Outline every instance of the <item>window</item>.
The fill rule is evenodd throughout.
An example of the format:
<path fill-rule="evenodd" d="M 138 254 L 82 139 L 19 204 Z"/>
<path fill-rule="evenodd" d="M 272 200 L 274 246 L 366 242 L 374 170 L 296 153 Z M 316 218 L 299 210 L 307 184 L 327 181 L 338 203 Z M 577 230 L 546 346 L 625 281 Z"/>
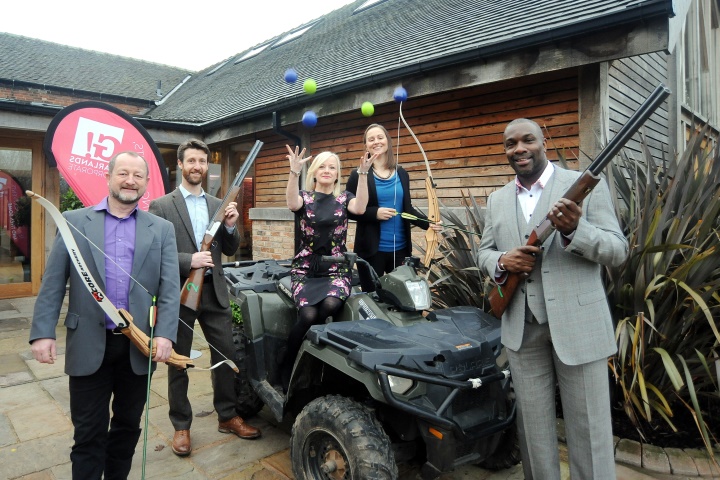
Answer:
<path fill-rule="evenodd" d="M 237 64 L 243 61 L 253 57 L 257 55 L 267 48 L 270 44 L 266 44 L 259 47 L 250 50 L 243 55 L 234 62 L 234 64 Z"/>
<path fill-rule="evenodd" d="M 715 119 L 720 118 L 720 101 L 716 87 L 720 81 L 720 62 L 718 62 L 720 34 L 712 19 L 714 15 L 709 15 L 714 7 L 707 1 L 693 2 L 687 15 L 683 35 L 683 45 L 681 66 L 682 72 L 683 104 L 695 115 L 699 115 L 707 119 Z"/>
<path fill-rule="evenodd" d="M 221 68 L 226 64 L 227 64 L 229 60 L 226 60 L 207 73 L 206 76 L 209 76 L 213 74 Z"/>
<path fill-rule="evenodd" d="M 361 12 L 368 9 L 373 6 L 383 2 L 386 0 L 367 0 L 353 11 L 353 14 Z"/>
<path fill-rule="evenodd" d="M 286 35 L 273 44 L 271 48 L 275 48 L 282 45 L 287 43 L 301 36 L 313 27 L 317 22 L 300 28 Z"/>

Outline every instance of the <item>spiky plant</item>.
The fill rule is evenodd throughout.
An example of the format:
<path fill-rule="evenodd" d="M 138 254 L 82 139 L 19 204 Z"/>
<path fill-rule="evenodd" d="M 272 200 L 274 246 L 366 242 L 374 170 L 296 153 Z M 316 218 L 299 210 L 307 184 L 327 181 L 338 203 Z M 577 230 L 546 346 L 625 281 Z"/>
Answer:
<path fill-rule="evenodd" d="M 717 374 L 718 346 L 720 339 L 716 321 L 720 316 L 720 220 L 720 160 L 717 148 L 707 148 L 707 131 L 703 130 L 691 139 L 681 157 L 663 164 L 655 163 L 645 144 L 641 163 L 627 158 L 613 164 L 611 177 L 616 188 L 618 217 L 630 243 L 629 257 L 621 269 L 613 274 L 609 289 L 609 297 L 617 320 L 616 335 L 619 352 L 611 361 L 624 411 L 644 439 L 647 427 L 657 428 L 661 421 L 677 432 L 672 418 L 677 408 L 689 408 L 704 442 L 710 454 L 714 436 L 706 424 L 707 408 L 716 406 L 718 399 Z"/>
<path fill-rule="evenodd" d="M 443 308 L 462 305 L 470 305 L 485 309 L 485 296 L 479 293 L 484 291 L 488 280 L 482 276 L 476 262 L 480 236 L 484 227 L 484 215 L 480 207 L 472 196 L 461 191 L 467 222 L 462 221 L 455 213 L 443 207 L 441 210 L 444 222 L 449 228 L 438 248 L 442 261 L 435 263 L 428 272 L 428 279 L 433 290 L 433 303 L 436 308 Z M 453 226 L 473 233 L 463 232 L 459 230 L 452 230 Z"/>
<path fill-rule="evenodd" d="M 720 316 L 720 157 L 717 148 L 708 148 L 706 129 L 690 140 L 682 157 L 659 165 L 645 146 L 641 159 L 618 158 L 608 175 L 618 217 L 630 243 L 629 260 L 620 268 L 606 273 L 608 295 L 616 325 L 618 354 L 610 361 L 623 411 L 643 438 L 663 423 L 676 432 L 673 416 L 679 409 L 688 409 L 694 419 L 701 437 L 710 452 L 714 437 L 707 421 L 709 408 L 720 409 L 717 378 L 720 361 L 720 335 L 716 321 Z M 434 264 L 428 273 L 433 289 L 435 307 L 473 305 L 488 310 L 483 296 L 489 281 L 480 274 L 476 261 L 479 237 L 454 231 L 440 245 L 442 260 Z M 482 233 L 484 215 L 471 195 L 464 196 L 466 222 L 444 209 L 443 216 L 446 224 Z"/>

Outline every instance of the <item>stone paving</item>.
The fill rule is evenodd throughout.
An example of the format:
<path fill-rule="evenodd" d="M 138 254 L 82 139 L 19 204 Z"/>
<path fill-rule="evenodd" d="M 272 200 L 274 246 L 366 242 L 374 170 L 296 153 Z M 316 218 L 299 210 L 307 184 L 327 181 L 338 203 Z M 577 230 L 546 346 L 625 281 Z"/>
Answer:
<path fill-rule="evenodd" d="M 32 359 L 27 342 L 35 297 L 0 300 L 0 479 L 48 480 L 71 479 L 69 456 L 72 440 L 72 426 L 69 416 L 69 399 L 67 377 L 64 372 L 65 327 L 57 327 L 58 360 L 54 365 L 40 364 Z M 263 437 L 253 442 L 217 432 L 217 418 L 213 411 L 209 372 L 192 371 L 189 393 L 195 414 L 192 428 L 193 454 L 183 459 L 174 455 L 170 448 L 173 430 L 167 415 L 167 369 L 161 366 L 152 378 L 145 478 L 150 479 L 205 480 L 210 479 L 235 480 L 274 480 L 293 479 L 289 456 L 289 425 L 276 423 L 269 412 L 264 410 L 249 422 L 263 430 Z M 619 480 L 642 479 L 720 478 L 720 472 L 704 452 L 695 450 L 665 449 L 618 439 L 616 445 L 617 475 Z M 521 480 L 523 476 L 520 465 L 497 473 L 470 466 L 466 466 L 444 476 L 442 480 Z M 142 479 L 143 439 L 138 444 L 130 479 Z M 559 423 L 562 480 L 569 479 L 566 448 L 563 443 L 563 426 Z M 198 366 L 208 367 L 209 358 L 207 347 L 196 343 L 193 347 L 203 354 L 196 361 Z M 401 466 L 400 480 L 416 479 L 418 468 L 411 466 Z"/>

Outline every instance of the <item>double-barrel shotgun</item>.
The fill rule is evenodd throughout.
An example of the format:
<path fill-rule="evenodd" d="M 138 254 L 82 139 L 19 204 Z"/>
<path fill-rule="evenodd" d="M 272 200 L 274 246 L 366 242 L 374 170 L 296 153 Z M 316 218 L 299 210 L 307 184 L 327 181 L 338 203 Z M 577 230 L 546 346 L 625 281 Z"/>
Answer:
<path fill-rule="evenodd" d="M 585 199 L 601 179 L 600 175 L 602 171 L 646 121 L 670 94 L 670 90 L 661 83 L 640 106 L 627 122 L 600 152 L 596 158 L 566 192 L 562 197 L 579 204 Z M 511 272 L 506 275 L 506 282 L 491 289 L 488 297 L 493 315 L 500 319 L 506 309 L 521 281 L 521 273 Z M 534 229 L 525 244 L 533 246 L 541 246 L 548 237 L 555 231 L 555 227 L 546 216 Z"/>
<path fill-rule="evenodd" d="M 212 248 L 213 242 L 219 228 L 223 223 L 226 208 L 231 202 L 236 201 L 241 192 L 241 185 L 250 167 L 253 163 L 263 144 L 261 140 L 257 140 L 248 155 L 246 160 L 238 172 L 223 200 L 221 204 L 213 215 L 203 238 L 199 251 L 203 252 L 208 251 Z M 200 267 L 202 268 L 191 269 L 189 275 L 182 288 L 181 293 L 180 304 L 194 311 L 198 310 L 202 293 L 205 275 L 209 267 Z"/>

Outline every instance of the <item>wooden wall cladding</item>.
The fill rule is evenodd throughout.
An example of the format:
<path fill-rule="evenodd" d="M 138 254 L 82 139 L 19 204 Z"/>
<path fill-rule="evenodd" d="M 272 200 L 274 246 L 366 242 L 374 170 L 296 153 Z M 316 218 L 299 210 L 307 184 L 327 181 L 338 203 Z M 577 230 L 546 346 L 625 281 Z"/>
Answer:
<path fill-rule="evenodd" d="M 579 138 L 578 115 L 578 79 L 574 72 L 559 72 L 552 74 L 536 76 L 416 98 L 410 97 L 403 104 L 403 115 L 425 149 L 438 189 L 438 197 L 446 206 L 460 206 L 461 191 L 470 192 L 483 205 L 488 194 L 511 180 L 514 174 L 507 162 L 502 149 L 502 132 L 509 121 L 520 117 L 531 118 L 547 129 L 549 159 L 557 161 L 559 154 L 569 161 L 571 168 L 577 168 Z M 310 140 L 309 149 L 312 155 L 328 150 L 338 153 L 342 161 L 342 181 L 346 182 L 351 169 L 355 169 L 364 150 L 361 137 L 370 123 L 380 123 L 390 132 L 401 165 L 409 172 L 411 180 L 411 196 L 418 207 L 427 205 L 424 184 L 427 171 L 419 149 L 404 126 L 399 129 L 399 103 L 391 102 L 375 106 L 375 115 L 363 118 L 359 108 L 352 112 L 324 117 L 320 111 L 317 126 L 308 130 L 300 124 L 282 127 L 297 135 L 305 135 Z M 289 165 L 285 157 L 287 139 L 272 132 L 257 135 L 265 144 L 255 166 L 255 207 L 284 207 Z"/>
<path fill-rule="evenodd" d="M 667 74 L 668 70 L 667 56 L 662 53 L 654 53 L 611 61 L 608 74 L 609 87 L 608 91 L 610 108 L 609 113 L 609 122 L 610 138 L 616 134 L 625 124 L 630 117 L 650 94 L 659 83 L 668 84 Z M 643 125 L 640 131 L 653 157 L 660 163 L 665 159 L 669 159 L 676 152 L 668 151 L 669 126 L 670 122 L 667 99 Z M 636 134 L 628 141 L 623 150 L 624 154 L 639 164 L 645 165 L 643 148 L 640 142 L 640 135 Z"/>

